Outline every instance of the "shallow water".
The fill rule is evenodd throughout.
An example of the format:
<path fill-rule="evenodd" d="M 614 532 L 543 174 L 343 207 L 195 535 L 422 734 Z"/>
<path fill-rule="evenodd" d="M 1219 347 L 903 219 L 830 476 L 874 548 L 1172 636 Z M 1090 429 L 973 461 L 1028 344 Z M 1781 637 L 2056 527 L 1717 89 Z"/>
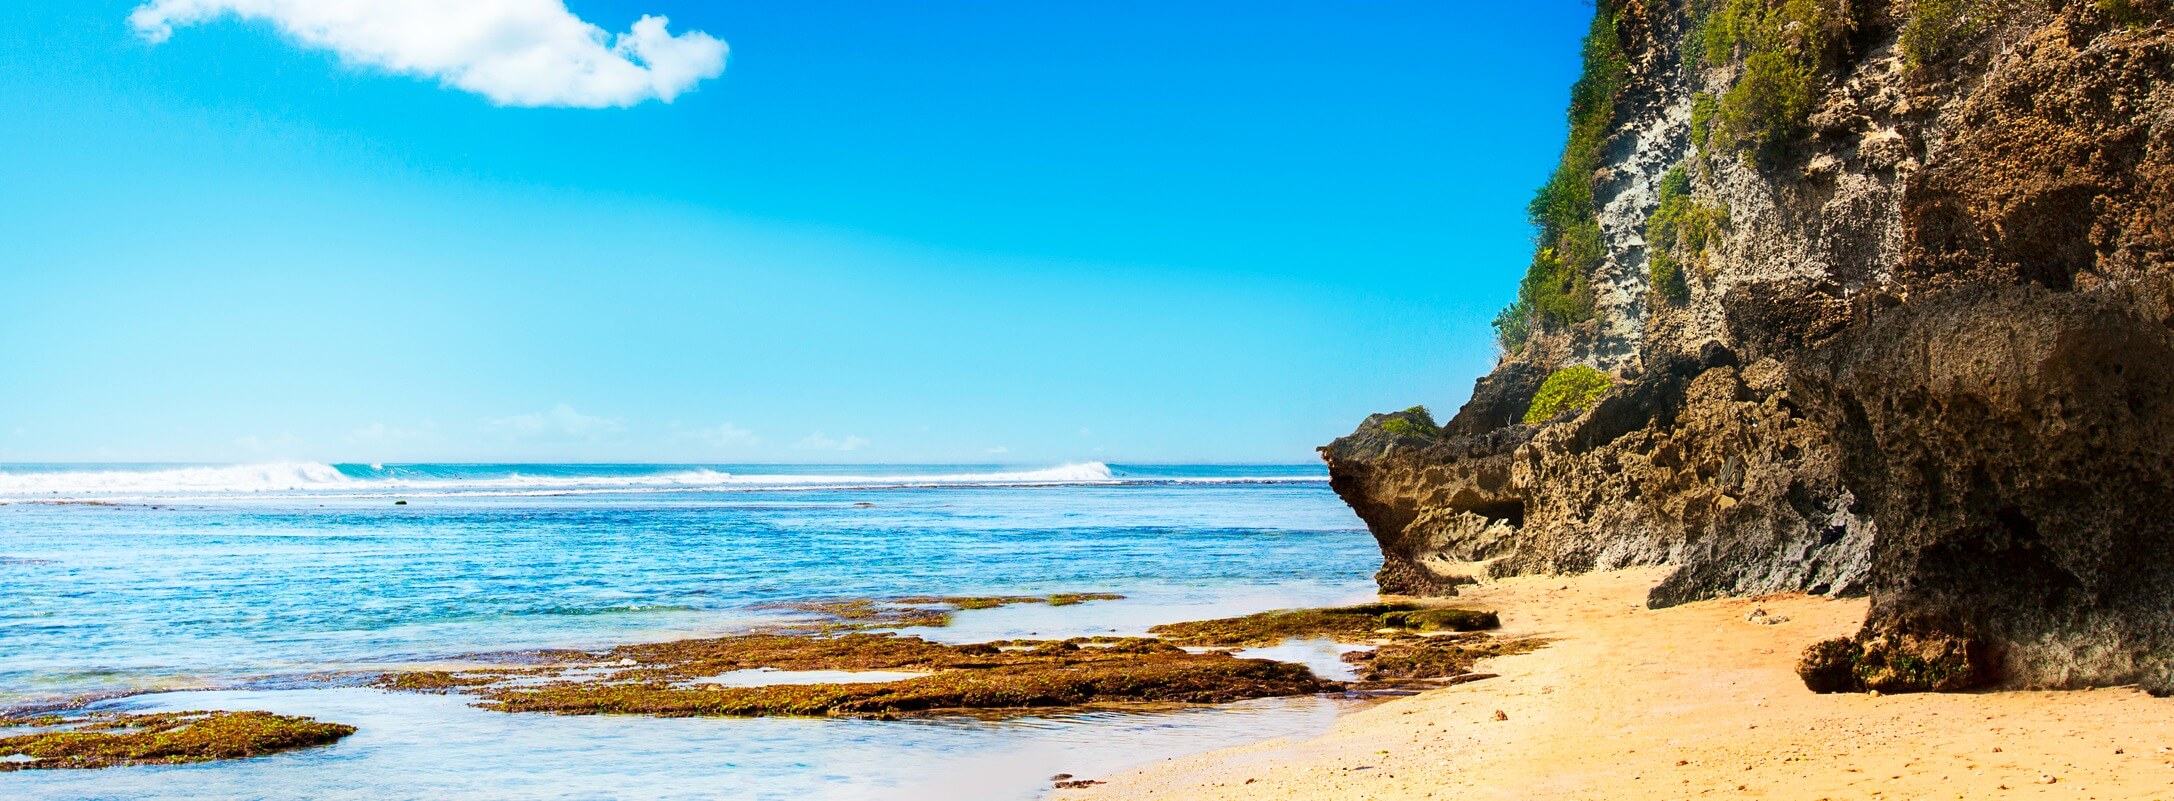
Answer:
<path fill-rule="evenodd" d="M 650 466 L 256 466 L 245 468 L 67 468 L 0 465 L 0 706 L 92 692 L 205 687 L 246 689 L 137 696 L 113 703 L 129 708 L 266 708 L 355 724 L 363 731 L 334 748 L 217 765 L 84 772 L 0 774 L 0 796 L 56 797 L 421 797 L 1028 798 L 1056 771 L 1088 776 L 1150 758 L 1320 729 L 1336 705 L 1319 699 L 1260 702 L 1212 712 L 1067 716 L 1020 721 L 671 720 L 510 715 L 467 708 L 461 699 L 328 687 L 334 674 L 522 648 L 583 647 L 726 633 L 778 618 L 775 602 L 837 597 L 1122 592 L 1128 599 L 1071 606 L 1021 605 L 960 613 L 951 627 L 908 631 L 951 642 L 1141 632 L 1152 624 L 1368 598 L 1379 557 L 1359 521 L 1334 497 L 1319 467 L 1113 467 L 1096 464 L 1037 470 L 959 467 L 777 468 Z M 1332 668 L 1332 648 L 1301 660 Z"/>
<path fill-rule="evenodd" d="M 140 696 L 110 706 L 134 710 L 265 709 L 355 724 L 357 733 L 332 746 L 225 763 L 81 771 L 34 771 L 0 774 L 0 795 L 44 799 L 130 798 L 135 799 L 307 798 L 314 799 L 562 799 L 630 798 L 924 800 L 1032 798 L 1046 790 L 1054 773 L 1095 776 L 1166 756 L 1323 731 L 1345 702 L 1314 698 L 1250 701 L 1209 710 L 1140 714 L 1101 713 L 997 722 L 966 720 L 900 721 L 513 715 L 468 707 L 462 698 L 351 689 L 193 692 Z"/>
<path fill-rule="evenodd" d="M 1239 649 L 1235 655 L 1244 658 L 1266 659 L 1305 665 L 1321 678 L 1337 681 L 1355 681 L 1359 678 L 1356 666 L 1343 660 L 1342 655 L 1356 651 L 1372 651 L 1372 646 L 1345 644 L 1326 639 L 1302 639 L 1287 641 L 1276 645 Z"/>

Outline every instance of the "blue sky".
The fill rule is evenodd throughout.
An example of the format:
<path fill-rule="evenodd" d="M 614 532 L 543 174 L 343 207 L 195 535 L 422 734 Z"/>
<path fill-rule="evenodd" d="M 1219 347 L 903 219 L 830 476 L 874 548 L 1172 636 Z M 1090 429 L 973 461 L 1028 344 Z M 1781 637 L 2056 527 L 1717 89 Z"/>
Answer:
<path fill-rule="evenodd" d="M 1487 321 L 1512 295 L 1530 247 L 1521 209 L 1560 151 L 1563 108 L 1590 5 L 1411 2 L 567 2 L 569 13 L 615 34 L 651 14 L 730 44 L 723 72 L 675 94 L 593 108 L 505 105 L 500 85 L 401 73 L 233 14 L 179 27 L 155 45 L 129 19 L 139 2 L 30 0 L 0 35 L 0 461 L 535 460 L 717 462 L 1301 461 L 1370 412 L 1426 403 L 1449 412 L 1496 358 Z M 307 7 L 316 0 L 253 0 L 260 7 Z"/>

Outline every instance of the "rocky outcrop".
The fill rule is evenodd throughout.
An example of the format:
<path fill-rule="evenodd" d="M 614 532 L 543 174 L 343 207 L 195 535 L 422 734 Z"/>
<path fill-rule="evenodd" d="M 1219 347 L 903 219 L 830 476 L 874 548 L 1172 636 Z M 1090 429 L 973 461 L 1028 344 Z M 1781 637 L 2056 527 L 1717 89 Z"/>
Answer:
<path fill-rule="evenodd" d="M 1783 4 L 1749 0 L 1644 3 L 1616 0 L 1599 8 L 1629 65 L 1592 193 L 1605 254 L 1590 275 L 1592 319 L 1566 324 L 1538 320 L 1447 426 L 1389 424 L 1403 415 L 1377 415 L 1323 450 L 1336 489 L 1367 522 L 1384 550 L 1383 591 L 1430 596 L 1488 576 L 1664 564 L 1677 568 L 1649 597 L 1654 605 L 1780 590 L 1871 595 L 1872 613 L 1859 637 L 1807 656 L 1807 680 L 1824 689 L 1952 689 L 1989 683 L 2052 688 L 2137 682 L 2174 690 L 2174 425 L 2174 30 L 2150 3 L 1820 2 L 1813 18 L 1775 21 Z M 1758 46 L 1811 48 L 1791 55 L 1813 71 L 1808 104 L 1744 140 L 1707 132 L 1716 100 L 1761 77 L 1743 53 Z M 1645 238 L 1668 170 L 1684 169 L 1693 199 L 1725 222 L 1695 253 Z M 1570 364 L 1601 368 L 1618 381 L 1589 408 L 1528 425 L 1523 413 L 1547 375 Z M 1726 13 L 1765 44 L 1715 48 L 1705 26 Z M 1678 288 L 1655 286 L 1654 250 L 1686 265 Z"/>

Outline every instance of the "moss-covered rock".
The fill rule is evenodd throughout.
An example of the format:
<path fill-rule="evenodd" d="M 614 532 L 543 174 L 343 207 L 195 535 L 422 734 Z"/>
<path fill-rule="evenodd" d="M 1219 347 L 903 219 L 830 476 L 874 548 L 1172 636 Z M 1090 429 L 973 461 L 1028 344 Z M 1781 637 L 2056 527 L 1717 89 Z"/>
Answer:
<path fill-rule="evenodd" d="M 1854 671 L 1855 644 L 1850 638 L 1835 638 L 1818 642 L 1807 648 L 1800 658 L 1796 668 L 1797 673 L 1809 689 L 1816 693 L 1858 692 L 1863 688 Z"/>
<path fill-rule="evenodd" d="M 1354 665 L 1361 679 L 1370 682 L 1451 678 L 1469 674 L 1479 659 L 1530 652 L 1546 643 L 1537 639 L 1502 639 L 1480 634 L 1402 638 L 1385 643 L 1370 651 L 1356 651 L 1342 655 L 1343 660 Z"/>
<path fill-rule="evenodd" d="M 380 687 L 427 692 L 460 691 L 483 696 L 487 706 L 501 711 L 576 714 L 626 713 L 665 716 L 812 716 L 887 717 L 910 714 L 1022 714 L 1027 710 L 1123 703 L 1199 704 L 1324 691 L 1333 687 L 1299 665 L 1234 657 L 1225 652 L 1195 653 L 1154 638 L 1089 638 L 952 645 L 887 634 L 852 633 L 836 636 L 761 634 L 621 646 L 590 657 L 590 662 L 511 671 L 399 674 L 379 680 Z M 726 686 L 703 679 L 753 668 L 838 671 L 912 671 L 928 675 L 884 682 Z"/>
<path fill-rule="evenodd" d="M 1119 703 L 1165 703 L 1202 704 L 1319 692 L 1331 688 L 1302 665 L 1236 657 L 1220 652 L 1193 654 L 1174 648 L 1142 654 L 1139 649 L 1115 651 L 1058 642 L 1022 651 L 980 656 L 987 666 L 959 666 L 927 676 L 890 682 L 736 687 L 648 682 L 568 682 L 533 688 L 508 688 L 485 693 L 488 705 L 501 711 L 570 714 L 633 713 L 661 716 L 776 716 L 890 717 L 899 715 L 975 711 L 983 714 Z"/>
<path fill-rule="evenodd" d="M 483 686 L 495 683 L 510 675 L 517 675 L 522 671 L 486 671 L 462 672 L 431 670 L 396 673 L 381 676 L 375 684 L 380 688 L 405 691 L 441 693 L 455 691 L 463 688 Z"/>
<path fill-rule="evenodd" d="M 1307 636 L 1376 644 L 1379 650 L 1363 657 L 1371 681 L 1420 680 L 1459 675 L 1476 659 L 1535 648 L 1538 641 L 1500 641 L 1480 634 L 1436 635 L 1431 632 L 1470 632 L 1499 626 L 1495 613 L 1408 603 L 1380 603 L 1348 607 L 1286 611 L 1154 627 L 1159 637 L 1087 637 L 1062 640 L 1013 640 L 957 645 L 886 633 L 760 634 L 627 645 L 596 653 L 556 653 L 559 663 L 456 672 L 426 671 L 382 676 L 377 687 L 416 692 L 459 692 L 482 696 L 487 707 L 502 711 L 571 714 L 631 713 L 664 716 L 815 716 L 884 717 L 937 714 L 1014 715 L 1051 708 L 1143 703 L 1203 704 L 1320 692 L 1346 686 L 1318 678 L 1303 665 L 1236 657 L 1227 649 Z M 892 681 L 731 686 L 708 679 L 753 668 L 792 671 L 907 671 L 926 674 Z"/>
<path fill-rule="evenodd" d="M 1852 639 L 1838 638 L 1811 645 L 1800 659 L 1797 670 L 1809 689 L 1819 693 L 1852 692 L 1870 690 L 1883 693 L 1948 692 L 1967 690 L 1989 684 L 1994 679 L 1981 645 L 1952 636 L 1890 633 Z"/>
<path fill-rule="evenodd" d="M 352 726 L 259 711 L 171 713 L 100 715 L 61 725 L 65 728 L 0 739 L 0 757 L 29 757 L 29 761 L 0 760 L 0 772 L 31 769 L 84 769 L 146 764 L 177 764 L 243 758 L 333 743 L 355 732 Z M 49 725 L 60 719 L 48 718 L 42 722 Z"/>
<path fill-rule="evenodd" d="M 1472 632 L 1500 628 L 1499 618 L 1495 612 L 1452 608 L 1428 608 L 1401 612 L 1391 612 L 1380 616 L 1384 626 L 1418 632 Z"/>
<path fill-rule="evenodd" d="M 1149 630 L 1165 640 L 1182 645 L 1239 646 L 1269 645 L 1295 638 L 1322 638 L 1364 641 L 1384 632 L 1451 631 L 1474 631 L 1499 627 L 1499 620 L 1493 612 L 1424 606 L 1410 603 L 1381 603 L 1333 608 L 1273 611 L 1240 617 L 1160 625 Z"/>

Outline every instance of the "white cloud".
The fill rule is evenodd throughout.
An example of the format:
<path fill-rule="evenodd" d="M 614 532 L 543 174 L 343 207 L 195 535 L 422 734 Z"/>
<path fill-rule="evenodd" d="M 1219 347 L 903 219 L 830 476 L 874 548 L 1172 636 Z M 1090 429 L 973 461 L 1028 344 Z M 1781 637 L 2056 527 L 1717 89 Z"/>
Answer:
<path fill-rule="evenodd" d="M 698 442 L 721 448 L 750 447 L 761 443 L 761 438 L 749 430 L 741 428 L 731 423 L 724 423 L 720 426 L 678 431 L 672 435 L 676 439 Z"/>
<path fill-rule="evenodd" d="M 701 31 L 670 35 L 665 17 L 643 16 L 628 32 L 615 35 L 572 14 L 561 0 L 149 0 L 132 11 L 130 22 L 141 36 L 154 44 L 168 40 L 175 29 L 227 17 L 270 21 L 290 37 L 307 46 L 334 51 L 346 62 L 430 78 L 508 106 L 625 107 L 656 98 L 668 102 L 724 70 L 728 45 Z"/>
<path fill-rule="evenodd" d="M 1009 451 L 1008 447 L 1000 445 L 986 449 L 986 453 L 993 455 L 1007 454 Z"/>
<path fill-rule="evenodd" d="M 832 439 L 820 431 L 816 431 L 794 445 L 796 449 L 808 450 L 853 451 L 868 446 L 872 442 L 864 438 L 856 436 L 847 436 L 840 439 Z"/>
<path fill-rule="evenodd" d="M 562 439 L 595 440 L 623 431 L 623 423 L 619 419 L 584 415 L 563 402 L 547 412 L 516 415 L 483 421 L 484 432 L 499 434 L 512 439 Z"/>

